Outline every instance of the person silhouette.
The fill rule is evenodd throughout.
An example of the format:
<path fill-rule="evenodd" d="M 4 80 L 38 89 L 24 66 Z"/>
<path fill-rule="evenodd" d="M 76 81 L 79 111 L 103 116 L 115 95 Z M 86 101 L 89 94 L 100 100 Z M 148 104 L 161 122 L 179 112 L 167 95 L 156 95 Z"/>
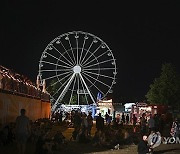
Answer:
<path fill-rule="evenodd" d="M 26 143 L 28 139 L 28 138 L 30 135 L 30 129 L 29 118 L 25 115 L 26 111 L 25 109 L 21 109 L 21 115 L 16 118 L 15 136 L 16 137 L 17 145 L 19 153 L 20 154 L 24 154 L 25 152 L 26 147 Z"/>

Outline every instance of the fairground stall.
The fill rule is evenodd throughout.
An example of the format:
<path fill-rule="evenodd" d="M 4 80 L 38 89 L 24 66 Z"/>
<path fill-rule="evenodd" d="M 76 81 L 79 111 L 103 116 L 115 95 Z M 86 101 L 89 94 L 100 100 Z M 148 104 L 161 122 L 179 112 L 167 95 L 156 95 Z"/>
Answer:
<path fill-rule="evenodd" d="M 107 113 L 106 112 L 112 117 L 113 117 L 114 111 L 113 102 L 112 104 L 112 99 L 108 99 L 110 100 L 99 100 L 98 102 L 98 106 L 96 108 L 96 112 L 95 116 L 99 116 L 98 115 L 100 112 L 103 117 L 105 117 L 103 116 Z"/>
<path fill-rule="evenodd" d="M 171 108 L 169 106 L 165 105 L 149 104 L 143 102 L 139 102 L 135 103 L 133 106 L 132 104 L 131 113 L 131 118 L 133 114 L 135 114 L 138 120 L 142 115 L 144 113 L 146 113 L 146 116 L 149 116 L 151 113 L 154 117 L 155 114 L 166 114 L 171 112 Z"/>

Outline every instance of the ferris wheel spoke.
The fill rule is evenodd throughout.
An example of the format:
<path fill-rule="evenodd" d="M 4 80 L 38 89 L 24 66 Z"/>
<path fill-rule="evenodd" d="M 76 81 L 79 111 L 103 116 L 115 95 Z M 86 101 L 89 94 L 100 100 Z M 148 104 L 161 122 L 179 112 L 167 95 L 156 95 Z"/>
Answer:
<path fill-rule="evenodd" d="M 102 74 L 100 74 L 88 71 L 84 71 L 84 72 L 98 76 L 100 76 L 111 79 L 115 79 L 113 77 Z"/>
<path fill-rule="evenodd" d="M 52 95 L 55 96 L 59 91 L 60 90 L 61 90 L 63 86 L 67 83 L 69 83 L 67 82 L 71 80 L 69 79 L 71 79 L 73 75 L 71 75 L 59 88 L 56 92 L 56 93 Z M 62 80 L 61 78 L 61 82 L 64 78 L 65 80 L 65 76 Z M 67 74 L 66 78 L 68 76 Z M 60 80 L 59 81 L 60 83 Z"/>
<path fill-rule="evenodd" d="M 76 81 L 76 79 L 75 77 L 72 90 L 69 101 L 69 105 L 70 105 L 72 98 L 75 85 Z"/>
<path fill-rule="evenodd" d="M 60 40 L 59 38 L 59 41 L 61 45 L 67 54 L 71 61 L 71 62 L 62 54 L 60 53 L 58 49 L 57 49 L 53 46 L 55 50 L 59 52 L 70 64 L 74 65 L 74 63 L 72 59 L 67 50 L 63 44 Z"/>
<path fill-rule="evenodd" d="M 74 61 L 75 65 L 76 64 L 76 60 L 74 55 L 72 46 L 69 38 L 68 40 L 71 50 Z"/>
<path fill-rule="evenodd" d="M 88 87 L 81 74 L 82 73 L 79 73 L 80 79 L 81 77 L 83 84 L 84 82 L 84 85 L 86 88 L 94 104 L 95 103 L 96 103 Z"/>
<path fill-rule="evenodd" d="M 113 59 L 108 59 L 110 60 L 107 60 L 93 64 L 85 67 L 83 68 L 87 68 L 98 65 L 109 62 L 109 61 L 113 61 Z"/>
<path fill-rule="evenodd" d="M 68 76 L 72 75 L 72 71 L 70 74 L 68 74 L 57 81 L 59 81 L 62 85 L 61 81 L 65 80 Z"/>
<path fill-rule="evenodd" d="M 83 70 L 92 70 L 90 71 L 95 70 L 95 71 L 98 70 L 96 71 L 101 70 L 115 70 L 115 68 L 88 68 L 90 69 L 83 68 Z"/>
<path fill-rule="evenodd" d="M 73 63 L 71 62 L 54 45 L 51 46 L 54 48 L 63 58 L 66 59 L 70 64 L 68 64 L 68 65 L 73 66 Z M 65 48 L 64 49 L 67 54 L 68 53 L 67 50 Z M 67 63 L 65 62 L 64 63 L 67 65 Z M 70 58 L 71 59 L 71 58 Z M 70 64 L 71 64 L 71 65 Z"/>
<path fill-rule="evenodd" d="M 85 66 L 91 63 L 97 59 L 101 57 L 110 51 L 107 51 L 103 53 L 98 56 L 99 57 L 94 58 L 90 61 L 86 63 L 84 62 L 83 66 Z M 89 58 L 89 57 L 88 56 L 88 58 Z"/>
<path fill-rule="evenodd" d="M 84 50 L 84 47 L 86 40 L 85 38 L 83 42 L 83 47 L 82 47 L 80 56 L 78 64 L 80 64 L 81 58 L 82 58 L 82 54 Z"/>
<path fill-rule="evenodd" d="M 99 80 L 95 78 L 84 72 L 82 72 L 94 80 L 104 85 L 109 88 L 110 88 L 112 87 Z"/>
<path fill-rule="evenodd" d="M 46 80 L 52 79 L 57 77 L 60 76 L 71 73 L 69 72 L 65 72 L 60 74 L 52 76 L 51 76 L 47 78 L 43 78 Z"/>
<path fill-rule="evenodd" d="M 42 70 L 39 72 L 60 72 L 69 71 L 69 72 L 73 69 L 56 69 L 54 70 Z"/>
<path fill-rule="evenodd" d="M 79 53 L 78 49 L 79 51 L 78 44 L 78 40 L 76 36 L 75 39 L 76 37 L 76 42 L 77 54 L 77 64 L 79 64 L 79 60 L 78 59 L 79 54 L 78 51 Z M 77 32 L 76 35 L 77 37 Z"/>
<path fill-rule="evenodd" d="M 57 64 L 50 62 L 46 61 L 42 61 L 40 62 L 46 63 L 51 65 L 58 66 L 66 68 L 70 68 L 70 67 L 62 65 Z"/>
<path fill-rule="evenodd" d="M 55 59 L 59 60 L 59 59 L 46 51 L 45 53 L 54 58 Z"/>
<path fill-rule="evenodd" d="M 61 93 L 56 101 L 57 102 L 59 102 L 59 99 L 61 101 L 66 93 L 72 82 L 75 76 L 75 73 L 73 73 L 73 74 L 69 79 L 65 87 Z"/>
<path fill-rule="evenodd" d="M 85 91 L 85 87 L 84 87 L 82 79 L 80 78 L 81 83 L 84 93 L 86 100 L 87 104 L 90 104 L 88 102 L 87 95 Z"/>
<path fill-rule="evenodd" d="M 93 53 L 84 61 L 82 65 L 84 65 L 92 56 L 93 55 L 98 51 L 101 46 L 100 44 Z"/>
<path fill-rule="evenodd" d="M 93 43 L 92 41 L 91 43 L 83 58 L 81 62 L 80 60 L 80 64 L 82 65 L 84 60 L 86 57 Z"/>
<path fill-rule="evenodd" d="M 57 83 L 61 83 L 62 86 L 61 80 L 62 81 L 66 78 L 72 74 L 69 74 L 65 76 L 59 80 L 58 80 L 54 83 L 53 84 L 48 86 L 47 88 L 50 88 L 48 87 L 53 86 L 57 84 Z"/>
<path fill-rule="evenodd" d="M 104 95 L 104 91 L 103 93 L 91 80 L 87 77 L 86 76 L 84 73 L 83 75 L 86 79 L 87 80 L 100 92 Z"/>
<path fill-rule="evenodd" d="M 71 67 L 73 66 L 69 64 L 56 57 L 51 54 L 47 52 L 45 53 L 47 54 L 55 59 L 58 59 L 56 60 L 60 61 L 69 66 Z"/>

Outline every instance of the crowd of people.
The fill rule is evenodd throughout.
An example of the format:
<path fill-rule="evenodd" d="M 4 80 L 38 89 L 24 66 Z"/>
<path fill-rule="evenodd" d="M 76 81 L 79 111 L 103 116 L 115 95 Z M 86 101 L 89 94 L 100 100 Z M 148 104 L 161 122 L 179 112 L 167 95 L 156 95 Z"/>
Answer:
<path fill-rule="evenodd" d="M 149 114 L 148 117 L 145 113 L 141 116 L 139 125 L 137 123 L 137 119 L 135 115 L 133 115 L 132 120 L 132 124 L 127 124 L 125 119 L 125 123 L 117 121 L 115 117 L 112 121 L 107 118 L 109 116 L 102 117 L 101 112 L 97 117 L 93 118 L 91 111 L 87 114 L 78 110 L 72 111 L 71 113 L 63 115 L 61 112 L 55 114 L 54 118 L 50 119 L 39 119 L 33 122 L 29 120 L 29 118 L 25 116 L 25 111 L 23 108 L 21 111 L 21 116 L 18 116 L 15 122 L 5 126 L 0 130 L 0 146 L 5 146 L 17 142 L 18 148 L 21 153 L 25 153 L 25 145 L 28 141 L 35 146 L 35 153 L 38 154 L 45 153 L 43 154 L 55 153 L 60 151 L 67 147 L 69 142 L 75 142 L 78 144 L 82 143 L 85 144 L 90 144 L 95 147 L 101 147 L 109 149 L 119 149 L 121 145 L 138 144 L 138 153 L 149 150 L 147 139 L 150 134 L 158 132 L 158 133 L 163 135 L 163 131 L 167 122 L 159 115 L 153 115 Z M 72 135 L 69 140 L 65 137 L 60 129 L 53 132 L 53 126 L 57 124 L 67 129 L 69 126 L 73 128 Z M 170 123 L 175 131 L 179 127 L 176 121 Z M 139 127 L 139 131 L 134 132 L 132 128 Z M 169 133 L 173 136 L 178 135 L 174 131 L 173 134 Z M 92 133 L 93 125 L 95 128 L 95 132 Z"/>
<path fill-rule="evenodd" d="M 18 116 L 15 122 L 5 126 L 0 130 L 0 146 L 5 146 L 10 144 L 17 143 L 17 146 L 20 152 L 23 153 L 25 152 L 25 146 L 28 141 L 35 146 L 35 154 L 45 153 L 44 154 L 48 153 L 52 153 L 57 151 L 61 151 L 69 142 L 85 143 L 89 143 L 93 146 L 97 147 L 112 148 L 116 148 L 120 145 L 133 143 L 133 137 L 130 136 L 129 130 L 124 128 L 123 126 L 116 123 L 114 119 L 111 124 L 107 123 L 100 113 L 94 120 L 90 111 L 87 116 L 87 114 L 83 112 L 75 111 L 71 114 L 71 121 L 73 129 L 72 136 L 69 141 L 63 134 L 61 130 L 57 130 L 53 134 L 53 126 L 59 124 L 64 127 L 68 128 L 69 123 L 65 117 L 62 121 L 59 115 L 56 120 L 52 119 L 40 119 L 33 122 L 28 119 L 25 115 L 25 111 L 23 108 L 21 111 L 21 116 Z M 92 133 L 92 129 L 93 125 L 96 129 L 96 131 Z"/>
<path fill-rule="evenodd" d="M 46 99 L 44 100 L 49 100 L 49 94 L 42 92 L 43 91 L 39 88 L 37 88 L 35 84 L 29 79 L 25 76 L 17 73 L 13 70 L 12 69 L 8 69 L 0 65 L 0 89 L 11 92 L 15 94 L 22 94 L 28 96 L 39 98 Z"/>
<path fill-rule="evenodd" d="M 83 143 L 92 143 L 93 146 L 108 148 L 112 149 L 117 148 L 117 146 L 125 144 L 130 144 L 134 143 L 135 140 L 134 139 L 130 134 L 131 134 L 132 130 L 127 129 L 126 130 L 124 126 L 116 122 L 116 119 L 110 120 L 108 120 L 109 118 L 106 119 L 107 116 L 106 115 L 104 119 L 101 114 L 101 112 L 94 120 L 90 111 L 87 116 L 86 113 L 75 111 L 73 115 L 72 113 L 72 124 L 73 122 L 74 131 L 72 132 L 72 136 L 71 140 L 78 141 L 76 142 Z M 94 124 L 96 129 L 96 130 L 94 134 L 93 136 L 91 131 Z"/>

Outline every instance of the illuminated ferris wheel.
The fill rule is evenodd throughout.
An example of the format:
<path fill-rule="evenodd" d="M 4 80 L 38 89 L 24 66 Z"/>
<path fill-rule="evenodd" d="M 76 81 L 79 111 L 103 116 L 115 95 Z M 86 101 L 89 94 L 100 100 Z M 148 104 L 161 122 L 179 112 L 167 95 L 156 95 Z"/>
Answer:
<path fill-rule="evenodd" d="M 97 93 L 101 93 L 103 98 L 109 93 L 113 92 L 112 88 L 115 83 L 115 77 L 117 73 L 116 68 L 116 62 L 112 52 L 106 43 L 98 37 L 92 34 L 86 32 L 78 31 L 73 31 L 61 35 L 57 37 L 49 43 L 43 52 L 40 59 L 39 66 L 39 76 L 41 83 L 46 80 L 46 89 L 50 94 L 51 97 L 54 102 L 52 108 L 55 109 L 58 104 L 61 103 L 69 104 L 70 105 L 74 103 L 77 105 L 90 104 L 96 104 Z"/>

